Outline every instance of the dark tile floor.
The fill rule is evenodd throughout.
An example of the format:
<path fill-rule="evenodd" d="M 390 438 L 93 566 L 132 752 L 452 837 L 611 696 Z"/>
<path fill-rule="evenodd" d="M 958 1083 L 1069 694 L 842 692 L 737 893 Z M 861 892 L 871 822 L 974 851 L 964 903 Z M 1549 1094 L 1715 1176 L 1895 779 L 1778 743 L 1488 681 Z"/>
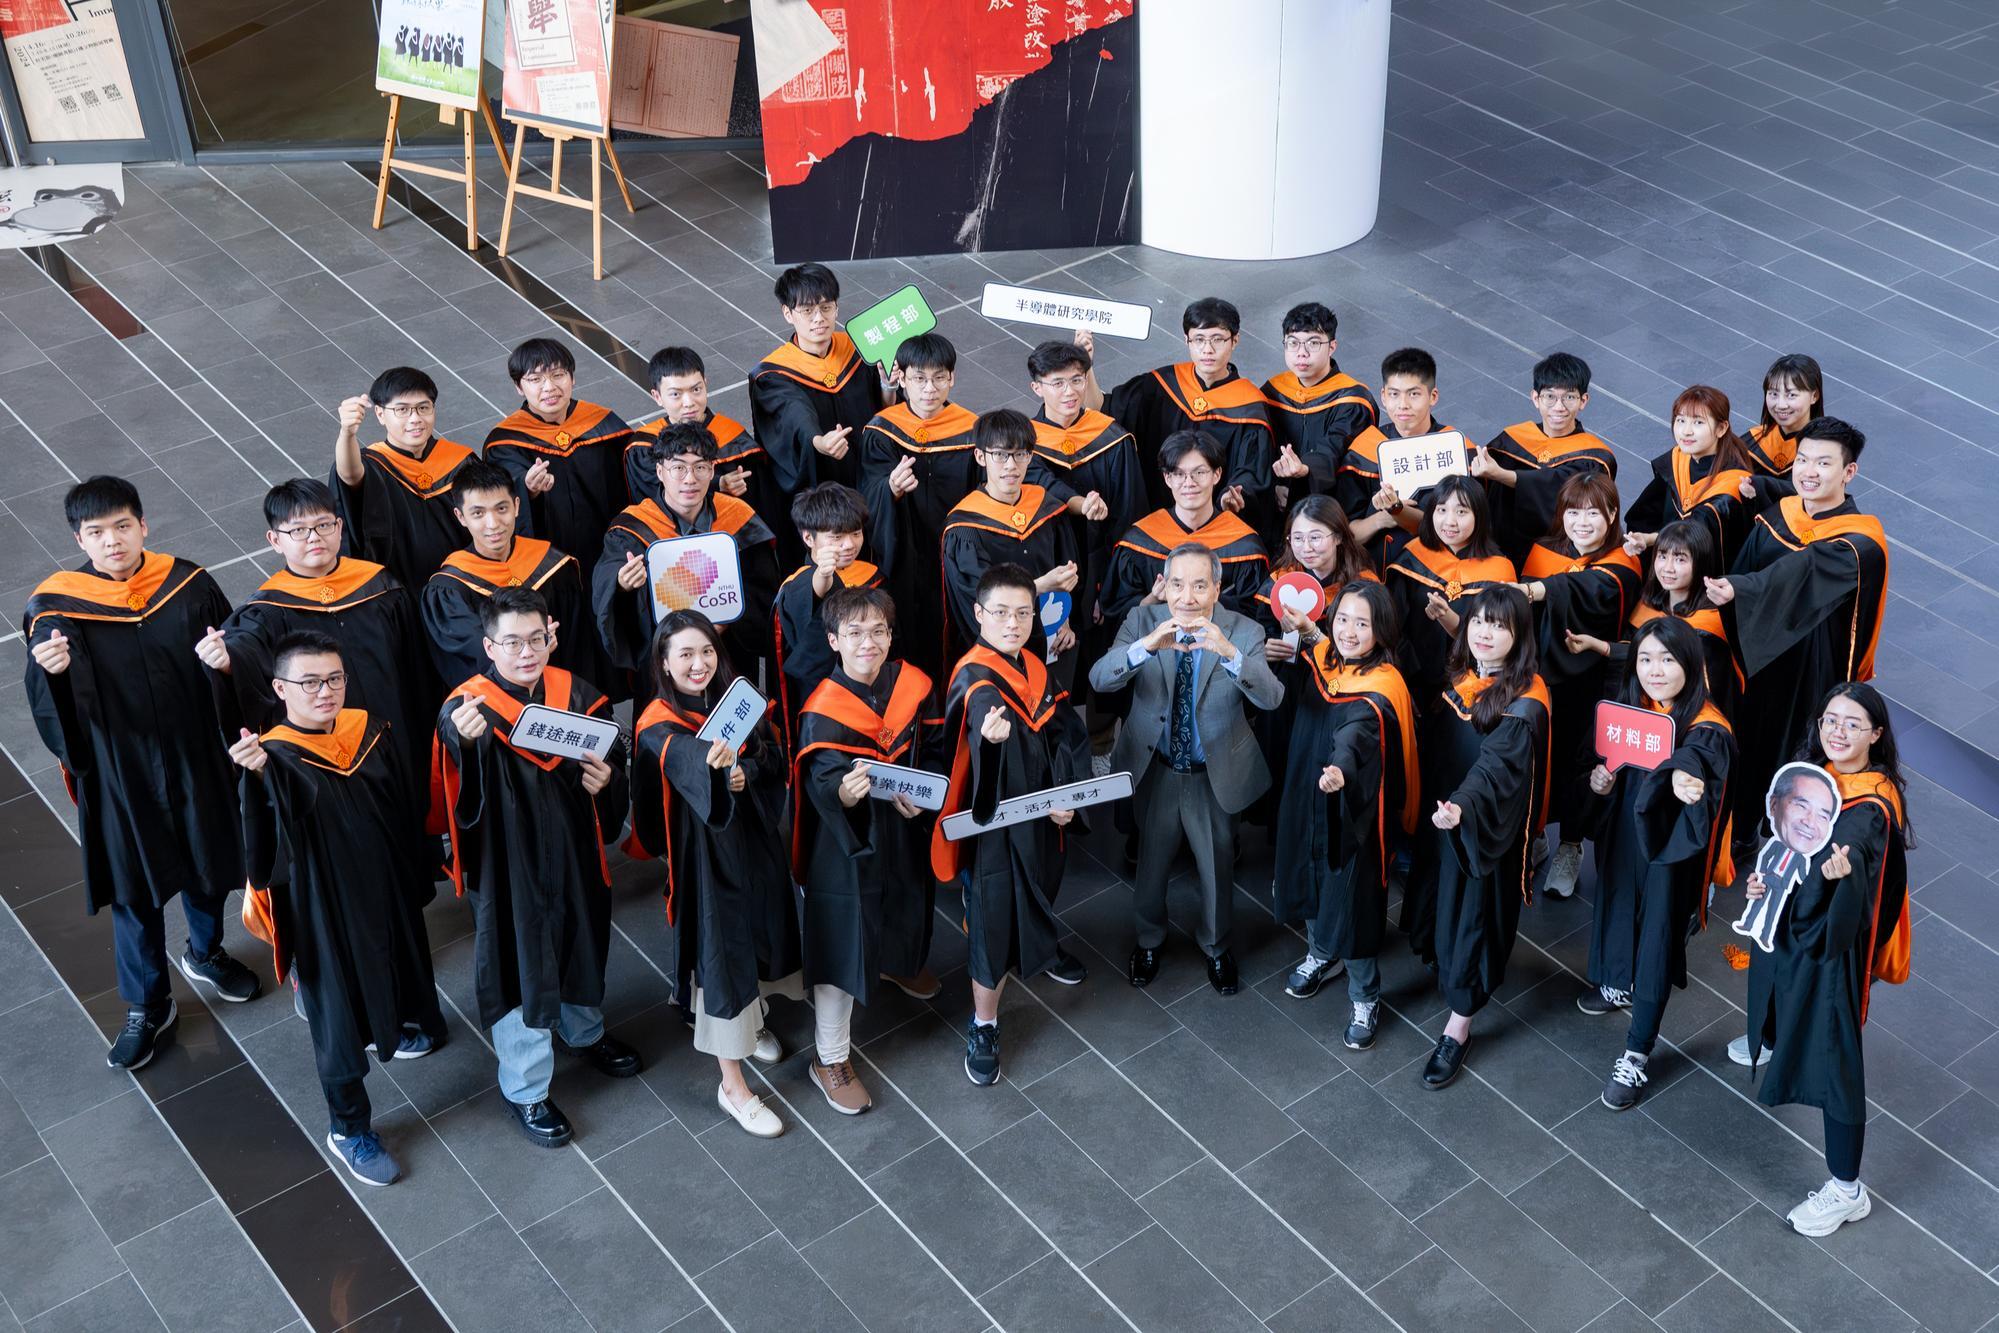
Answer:
<path fill-rule="evenodd" d="M 985 280 L 1024 281 L 1154 303 L 1162 318 L 1152 346 L 1101 348 L 1107 381 L 1175 356 L 1178 306 L 1217 291 L 1245 309 L 1245 368 L 1275 368 L 1277 313 L 1305 293 L 1339 309 L 1347 365 L 1365 377 L 1390 347 L 1417 341 L 1440 357 L 1444 418 L 1481 436 L 1525 415 L 1528 366 L 1552 347 L 1582 351 L 1597 371 L 1589 424 L 1621 447 L 1631 476 L 1666 443 L 1665 410 L 1683 383 L 1716 382 L 1754 413 L 1761 370 L 1778 351 L 1809 350 L 1827 367 L 1829 405 L 1873 434 L 1861 492 L 1892 533 L 1894 570 L 1880 674 L 1918 746 L 1915 977 L 1873 999 L 1868 1221 L 1818 1243 L 1786 1234 L 1779 1216 L 1823 1178 L 1814 1115 L 1763 1111 L 1722 1048 L 1739 1023 L 1740 983 L 1709 936 L 1694 947 L 1694 985 L 1673 1000 L 1651 1094 L 1638 1113 L 1613 1117 L 1594 1102 L 1621 1032 L 1573 1009 L 1588 901 L 1536 905 L 1466 1081 L 1436 1096 L 1415 1081 L 1440 1005 L 1399 943 L 1384 962 L 1392 1018 L 1376 1051 L 1346 1052 L 1337 994 L 1300 1004 L 1280 992 L 1300 942 L 1267 914 L 1268 855 L 1253 834 L 1239 872 L 1245 993 L 1224 1002 L 1208 992 L 1185 939 L 1147 994 L 1115 974 L 1128 944 L 1126 892 L 1097 843 L 1072 860 L 1061 908 L 1092 977 L 1076 991 L 1034 982 L 1006 994 L 1008 1082 L 980 1092 L 957 1069 L 963 943 L 940 912 L 938 1003 L 886 1000 L 858 1018 L 875 1112 L 846 1121 L 811 1093 L 797 1055 L 766 1076 L 790 1133 L 760 1145 L 721 1121 L 711 1073 L 667 1009 L 656 885 L 621 866 L 610 1018 L 651 1060 L 643 1080 L 609 1085 L 564 1068 L 556 1091 L 581 1130 L 567 1153 L 528 1148 L 494 1105 L 490 1052 L 468 1025 L 468 921 L 449 901 L 429 914 L 456 1040 L 435 1058 L 375 1076 L 377 1116 L 412 1178 L 351 1201 L 331 1174 L 311 1176 L 286 1206 L 246 1199 L 227 1171 L 184 1170 L 169 1125 L 97 1062 L 101 996 L 80 1012 L 35 945 L 94 938 L 57 889 L 71 857 L 18 802 L 0 887 L 18 919 L 1 921 L 0 1182 L 36 1224 L 0 1243 L 0 1296 L 24 1326 L 272 1329 L 300 1313 L 249 1299 L 218 1317 L 173 1265 L 185 1246 L 287 1248 L 315 1211 L 364 1210 L 422 1289 L 384 1288 L 385 1307 L 299 1303 L 317 1326 L 387 1327 L 431 1302 L 461 1329 L 914 1328 L 1982 1328 L 1999 1318 L 1999 800 L 1999 554 L 1990 525 L 1999 476 L 1999 15 L 1953 0 L 1622 3 L 1617 0 L 1406 0 L 1397 6 L 1381 218 L 1370 237 L 1340 253 L 1282 264 L 1217 263 L 1137 248 L 847 264 L 850 309 L 914 280 L 962 351 L 959 399 L 975 407 L 1022 401 L 1024 352 L 1040 333 L 976 315 Z M 73 475 L 117 468 L 145 489 L 157 545 L 206 561 L 235 595 L 263 577 L 262 485 L 328 467 L 335 402 L 396 361 L 438 369 L 447 434 L 474 441 L 510 405 L 502 365 L 513 340 L 565 330 L 452 240 L 449 195 L 368 231 L 369 181 L 345 164 L 133 171 L 124 218 L 64 257 L 145 325 L 120 341 L 26 257 L 0 256 L 0 603 L 12 607 L 71 546 L 56 504 Z M 515 220 L 516 263 L 640 356 L 669 341 L 702 348 L 723 410 L 744 414 L 743 376 L 778 334 L 761 178 L 752 160 L 693 154 L 627 158 L 640 212 L 606 216 L 607 279 L 591 283 L 583 216 L 539 207 Z M 254 1076 L 316 1137 L 321 1116 L 304 1033 L 281 997 L 215 1015 L 246 1063 L 210 1080 Z M 18 637 L 0 644 L 0 744 L 55 809 L 67 804 L 24 713 Z M 608 360 L 584 356 L 580 390 L 636 416 L 651 404 Z M 105 1141 L 139 1144 L 166 1166 L 133 1187 L 91 1161 Z M 808 1030 L 795 1009 L 776 1023 L 793 1049 Z"/>

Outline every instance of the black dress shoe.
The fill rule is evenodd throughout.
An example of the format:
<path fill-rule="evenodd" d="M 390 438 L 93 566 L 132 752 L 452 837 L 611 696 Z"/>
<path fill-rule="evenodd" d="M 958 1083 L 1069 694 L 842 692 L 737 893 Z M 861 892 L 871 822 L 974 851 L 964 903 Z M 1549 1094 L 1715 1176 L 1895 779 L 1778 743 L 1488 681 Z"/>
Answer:
<path fill-rule="evenodd" d="M 1238 975 L 1236 963 L 1231 952 L 1226 950 L 1209 959 L 1207 968 L 1209 981 L 1216 991 L 1223 995 L 1234 995 L 1238 989 Z"/>
<path fill-rule="evenodd" d="M 1462 1044 L 1447 1036 L 1440 1036 L 1438 1043 L 1422 1072 L 1422 1082 L 1426 1088 L 1434 1090 L 1448 1086 L 1459 1075 L 1471 1042 L 1469 1033 Z"/>
<path fill-rule="evenodd" d="M 530 1104 L 508 1103 L 510 1110 L 529 1139 L 543 1147 L 557 1148 L 568 1144 L 573 1137 L 573 1129 L 566 1117 L 552 1101 L 544 1100 Z"/>
<path fill-rule="evenodd" d="M 1155 979 L 1161 963 L 1162 951 L 1155 948 L 1135 947 L 1130 956 L 1128 971 L 1130 983 L 1135 987 L 1145 987 Z"/>
<path fill-rule="evenodd" d="M 642 1071 L 642 1059 L 633 1048 L 606 1033 L 597 1042 L 585 1047 L 571 1047 L 563 1043 L 563 1049 L 585 1058 L 598 1072 L 613 1078 L 627 1078 L 637 1076 Z"/>

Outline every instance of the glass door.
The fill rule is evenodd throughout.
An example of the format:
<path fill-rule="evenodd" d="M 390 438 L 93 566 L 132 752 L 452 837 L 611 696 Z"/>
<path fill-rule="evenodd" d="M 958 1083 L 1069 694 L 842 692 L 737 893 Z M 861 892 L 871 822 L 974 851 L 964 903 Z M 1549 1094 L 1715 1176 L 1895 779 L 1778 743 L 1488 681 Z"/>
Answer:
<path fill-rule="evenodd" d="M 192 147 L 184 106 L 175 80 L 159 5 L 153 0 L 0 0 L 0 46 L 4 46 L 4 69 L 0 69 L 0 119 L 11 155 L 22 165 L 191 160 Z"/>

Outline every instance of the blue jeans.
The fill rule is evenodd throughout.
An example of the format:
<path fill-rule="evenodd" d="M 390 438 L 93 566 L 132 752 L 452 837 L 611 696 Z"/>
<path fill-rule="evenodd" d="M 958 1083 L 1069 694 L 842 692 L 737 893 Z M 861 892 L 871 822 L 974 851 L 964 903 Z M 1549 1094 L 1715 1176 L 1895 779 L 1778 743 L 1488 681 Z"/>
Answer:
<path fill-rule="evenodd" d="M 531 1028 L 522 1021 L 522 1009 L 513 1009 L 491 1028 L 491 1036 L 498 1062 L 498 1083 L 505 1097 L 516 1104 L 527 1105 L 547 1100 L 554 1064 L 553 1037 L 558 1031 L 566 1045 L 579 1048 L 593 1045 L 604 1035 L 602 1009 L 564 1004 L 560 1008 L 557 1029 Z"/>

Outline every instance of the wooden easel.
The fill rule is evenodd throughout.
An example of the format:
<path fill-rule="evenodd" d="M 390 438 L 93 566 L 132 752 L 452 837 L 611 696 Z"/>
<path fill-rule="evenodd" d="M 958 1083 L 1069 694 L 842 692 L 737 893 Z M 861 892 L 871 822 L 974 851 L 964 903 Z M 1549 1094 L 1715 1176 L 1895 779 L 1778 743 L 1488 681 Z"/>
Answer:
<path fill-rule="evenodd" d="M 388 93 L 390 104 L 372 222 L 374 230 L 382 228 L 391 171 L 396 169 L 464 183 L 466 199 L 467 250 L 476 252 L 478 245 L 475 164 L 475 122 L 472 110 L 439 105 L 440 115 L 446 124 L 462 122 L 465 167 L 457 171 L 394 156 L 402 96 Z M 511 174 L 512 170 L 498 124 L 482 93 L 478 100 L 488 133 L 503 168 Z"/>
<path fill-rule="evenodd" d="M 636 211 L 608 132 L 601 135 L 540 122 L 517 119 L 497 254 L 506 256 L 516 196 L 522 194 L 590 211 L 593 225 L 593 279 L 602 280 L 602 197 L 601 180 L 603 156 L 608 155 L 611 169 L 628 212 Z M 553 150 L 549 188 L 522 184 L 518 180 L 526 131 L 531 127 L 552 142 Z M 588 140 L 591 150 L 590 193 L 588 197 L 562 191 L 561 180 L 564 144 L 572 140 Z"/>

